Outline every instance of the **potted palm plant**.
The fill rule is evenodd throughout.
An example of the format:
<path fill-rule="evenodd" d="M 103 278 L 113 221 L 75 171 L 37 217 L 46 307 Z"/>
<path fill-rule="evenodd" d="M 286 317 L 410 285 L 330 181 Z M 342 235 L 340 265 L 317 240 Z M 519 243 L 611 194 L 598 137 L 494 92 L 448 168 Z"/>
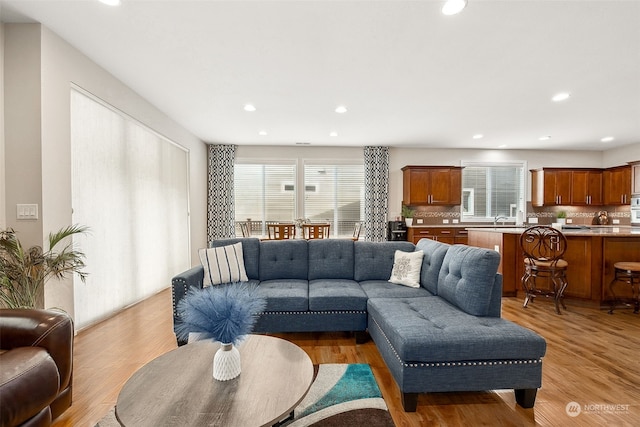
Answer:
<path fill-rule="evenodd" d="M 72 242 L 68 241 L 59 252 L 55 251 L 56 246 L 73 235 L 88 232 L 88 227 L 73 225 L 65 228 L 55 233 L 50 233 L 48 237 L 48 250 L 44 251 L 42 247 L 36 246 L 25 249 L 13 229 L 0 231 L 0 305 L 10 308 L 35 308 L 41 300 L 45 281 L 50 277 L 62 278 L 69 273 L 77 273 L 83 282 L 86 280 L 87 273 L 83 272 L 85 254 L 75 249 Z"/>

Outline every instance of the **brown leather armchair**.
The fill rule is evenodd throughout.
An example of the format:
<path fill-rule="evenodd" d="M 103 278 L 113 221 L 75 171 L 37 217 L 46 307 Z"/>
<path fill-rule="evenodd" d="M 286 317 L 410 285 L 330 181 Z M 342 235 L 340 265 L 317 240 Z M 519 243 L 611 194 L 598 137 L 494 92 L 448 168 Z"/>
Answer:
<path fill-rule="evenodd" d="M 74 329 L 71 317 L 63 312 L 52 310 L 22 309 L 0 309 L 0 427 L 11 426 L 47 426 L 71 405 L 72 397 L 72 365 Z"/>

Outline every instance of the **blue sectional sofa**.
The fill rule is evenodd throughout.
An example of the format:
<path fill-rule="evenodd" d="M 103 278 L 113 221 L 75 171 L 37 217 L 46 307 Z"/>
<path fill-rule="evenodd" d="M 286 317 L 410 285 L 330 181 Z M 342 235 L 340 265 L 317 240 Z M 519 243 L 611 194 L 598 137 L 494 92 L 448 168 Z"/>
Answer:
<path fill-rule="evenodd" d="M 533 407 L 537 390 L 541 386 L 542 360 L 546 350 L 546 341 L 534 332 L 501 318 L 502 277 L 497 271 L 500 258 L 497 252 L 464 245 L 449 245 L 428 239 L 421 240 L 417 245 L 407 242 L 367 242 L 336 239 L 263 241 L 253 238 L 214 240 L 210 247 L 222 247 L 241 242 L 247 281 L 268 303 L 253 329 L 257 333 L 319 331 L 354 331 L 358 343 L 371 336 L 401 391 L 405 411 L 415 411 L 418 394 L 427 392 L 476 391 L 499 389 L 514 389 L 517 403 L 526 408 Z M 397 250 L 404 252 L 424 251 L 419 286 L 415 288 L 388 282 L 394 266 L 394 256 Z M 204 269 L 199 265 L 172 279 L 174 327 L 180 323 L 177 304 L 190 287 L 202 288 Z"/>

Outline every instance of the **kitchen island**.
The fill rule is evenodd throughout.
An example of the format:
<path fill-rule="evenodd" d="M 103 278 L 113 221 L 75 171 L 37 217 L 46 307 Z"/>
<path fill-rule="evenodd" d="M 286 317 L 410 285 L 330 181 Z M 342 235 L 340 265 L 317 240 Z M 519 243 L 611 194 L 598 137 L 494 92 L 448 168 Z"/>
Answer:
<path fill-rule="evenodd" d="M 613 263 L 623 261 L 640 262 L 640 227 L 618 226 L 590 226 L 582 228 L 562 229 L 563 233 L 567 239 L 568 245 L 564 258 L 569 264 L 567 272 L 568 285 L 564 295 L 567 302 L 604 308 L 608 308 L 611 301 L 609 285 L 614 277 Z M 486 228 L 468 228 L 468 244 L 498 251 L 501 255 L 499 271 L 503 276 L 503 296 L 515 296 L 523 292 L 520 280 L 524 272 L 524 260 L 519 245 L 519 238 L 526 227 L 502 228 Z M 618 282 L 614 289 L 618 298 L 628 298 L 632 297 L 631 288 L 628 284 Z M 544 284 L 539 282 L 539 288 L 543 288 Z"/>

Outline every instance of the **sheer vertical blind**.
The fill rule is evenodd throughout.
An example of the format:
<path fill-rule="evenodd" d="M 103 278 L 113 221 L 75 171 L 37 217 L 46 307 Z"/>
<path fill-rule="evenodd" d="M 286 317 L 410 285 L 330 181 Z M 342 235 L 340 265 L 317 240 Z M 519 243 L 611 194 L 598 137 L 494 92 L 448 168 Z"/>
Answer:
<path fill-rule="evenodd" d="M 79 248 L 86 254 L 87 270 L 89 274 L 86 284 L 74 279 L 74 307 L 76 326 L 80 328 L 103 318 L 168 286 L 172 276 L 190 267 L 188 208 L 188 152 L 131 118 L 75 88 L 71 93 L 72 198 L 74 223 L 86 225 L 91 229 L 90 235 L 78 239 Z"/>

